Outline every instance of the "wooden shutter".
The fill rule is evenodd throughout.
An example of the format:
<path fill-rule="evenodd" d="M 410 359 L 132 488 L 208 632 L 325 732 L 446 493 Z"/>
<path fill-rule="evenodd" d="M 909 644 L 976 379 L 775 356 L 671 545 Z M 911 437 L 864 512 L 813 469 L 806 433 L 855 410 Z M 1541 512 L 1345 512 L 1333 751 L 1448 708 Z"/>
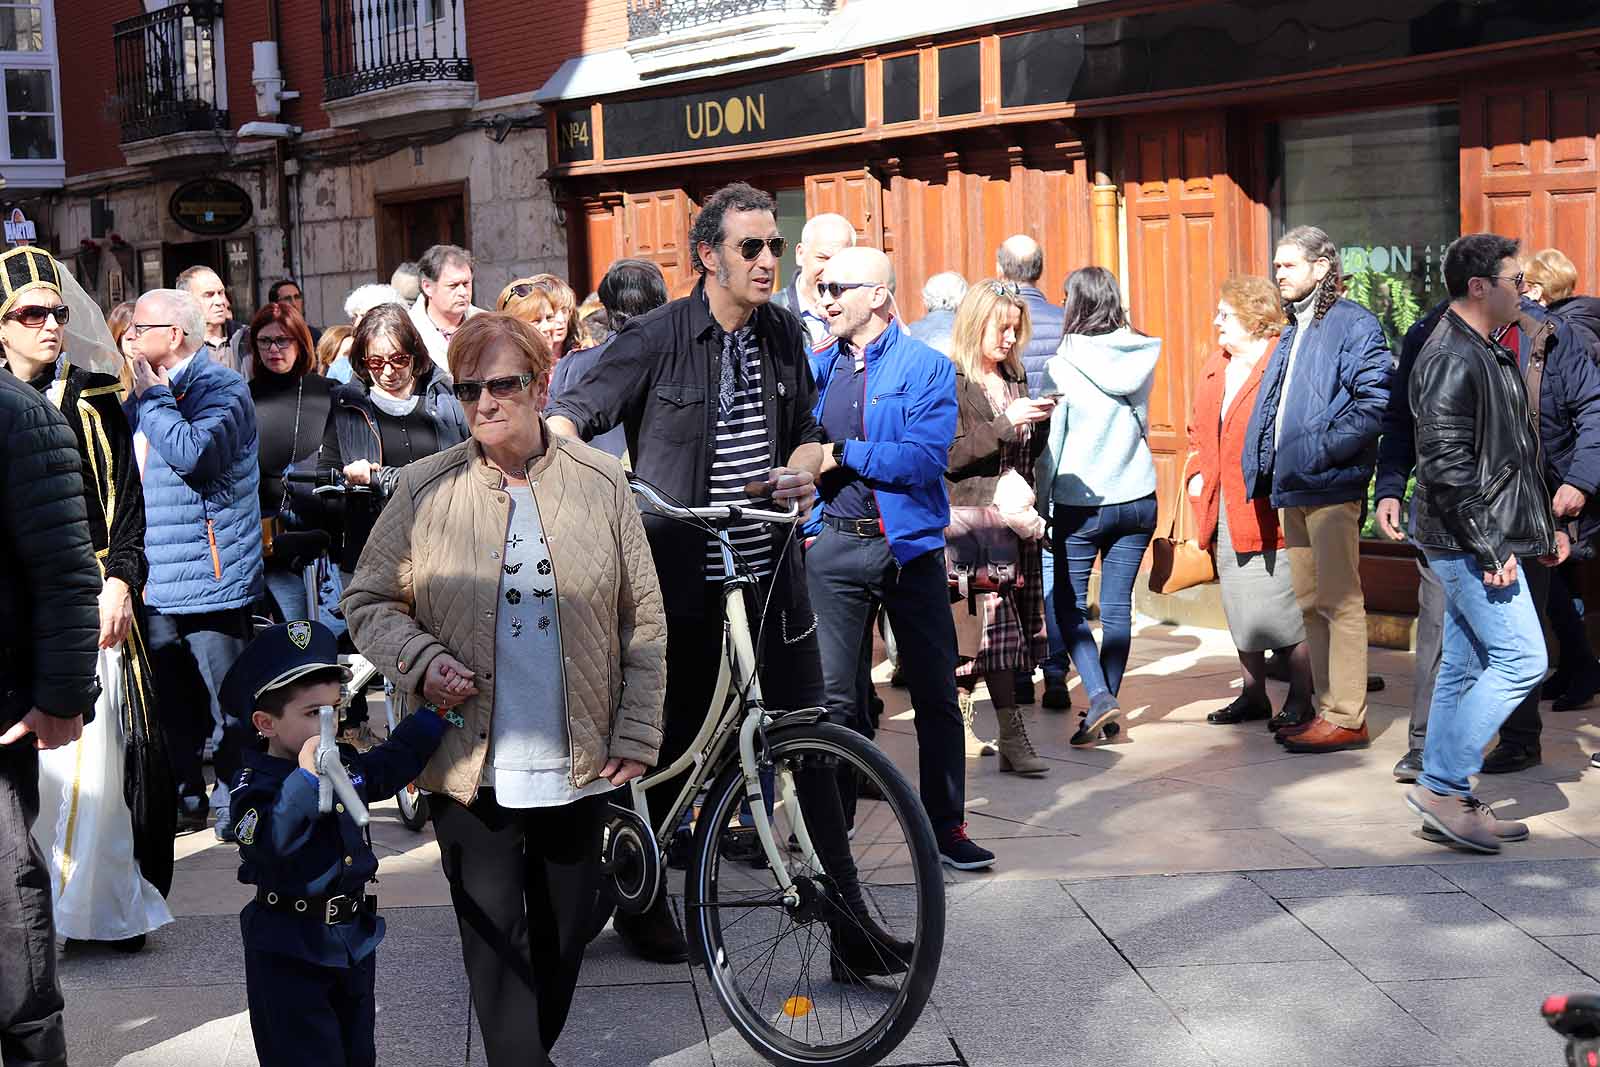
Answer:
<path fill-rule="evenodd" d="M 825 213 L 836 213 L 850 220 L 856 231 L 858 243 L 883 249 L 884 231 L 882 212 L 882 188 L 878 178 L 864 169 L 832 173 L 808 175 L 805 182 L 806 213 L 808 218 Z"/>
<path fill-rule="evenodd" d="M 626 195 L 627 240 L 627 255 L 652 260 L 660 267 L 666 279 L 669 292 L 674 292 L 693 275 L 694 269 L 688 245 L 691 203 L 686 192 L 681 189 Z"/>
<path fill-rule="evenodd" d="M 1593 293 L 1600 284 L 1597 239 L 1597 195 L 1600 191 L 1600 164 L 1597 160 L 1596 130 L 1600 130 L 1600 91 L 1594 85 L 1570 82 L 1562 85 L 1465 86 L 1462 95 L 1461 134 L 1461 193 L 1462 233 L 1492 232 L 1519 239 L 1528 253 L 1550 246 L 1561 248 L 1579 269 L 1579 293 Z"/>

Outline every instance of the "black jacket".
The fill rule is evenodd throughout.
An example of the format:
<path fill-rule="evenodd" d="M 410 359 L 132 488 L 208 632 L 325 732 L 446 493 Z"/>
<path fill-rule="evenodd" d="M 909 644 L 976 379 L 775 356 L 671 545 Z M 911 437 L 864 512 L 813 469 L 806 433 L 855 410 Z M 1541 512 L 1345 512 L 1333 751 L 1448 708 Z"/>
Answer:
<path fill-rule="evenodd" d="M 1447 311 L 1417 357 L 1409 388 L 1416 433 L 1418 514 L 1412 536 L 1423 546 L 1471 553 L 1486 571 L 1496 570 L 1508 556 L 1544 556 L 1554 552 L 1554 523 L 1549 492 L 1542 477 L 1543 457 L 1523 378 L 1513 353 L 1479 335 L 1452 311 Z"/>
<path fill-rule="evenodd" d="M 604 358 L 587 366 L 548 411 L 572 420 L 585 441 L 618 425 L 624 426 L 634 472 L 685 506 L 704 506 L 708 498 L 717 411 L 712 376 L 720 361 L 722 331 L 710 314 L 702 280 L 690 295 L 629 321 L 613 338 Z M 810 344 L 795 315 L 770 304 L 755 309 L 754 325 L 761 353 L 770 466 L 782 466 L 798 446 L 826 439 L 814 416 L 816 389 L 809 363 Z M 705 611 L 705 531 L 646 513 L 644 521 L 657 564 L 665 605 L 670 614 L 700 615 Z M 798 553 L 790 552 L 787 579 L 798 594 Z"/>
<path fill-rule="evenodd" d="M 100 688 L 96 675 L 99 626 L 98 601 L 101 579 L 91 543 L 77 443 L 64 417 L 31 386 L 0 370 L 0 555 L 7 563 L 0 570 L 0 730 L 17 721 L 33 707 L 58 717 L 90 716 Z"/>

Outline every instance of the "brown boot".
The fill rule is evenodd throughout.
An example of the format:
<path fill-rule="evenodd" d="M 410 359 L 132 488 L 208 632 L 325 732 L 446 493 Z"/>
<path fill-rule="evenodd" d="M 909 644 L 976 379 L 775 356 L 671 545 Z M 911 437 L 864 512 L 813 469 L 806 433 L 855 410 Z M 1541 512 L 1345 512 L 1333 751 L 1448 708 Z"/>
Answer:
<path fill-rule="evenodd" d="M 997 748 L 993 742 L 981 739 L 975 734 L 974 727 L 975 715 L 973 694 L 969 691 L 958 688 L 958 703 L 962 717 L 965 742 L 965 753 L 967 757 L 996 754 Z"/>
<path fill-rule="evenodd" d="M 1474 798 L 1438 794 L 1420 785 L 1414 785 L 1406 792 L 1406 804 L 1422 818 L 1424 824 L 1452 844 L 1474 851 L 1494 855 L 1501 851 L 1500 839 L 1496 833 L 1492 814 L 1486 814 L 1482 806 L 1473 804 Z"/>
<path fill-rule="evenodd" d="M 1297 753 L 1329 753 L 1348 749 L 1365 748 L 1371 742 L 1365 722 L 1357 730 L 1341 727 L 1320 716 L 1304 729 L 1282 738 L 1286 750 Z"/>
<path fill-rule="evenodd" d="M 999 770 L 1031 777 L 1039 777 L 1049 773 L 1050 766 L 1047 761 L 1038 756 L 1027 734 L 1023 712 L 1017 707 L 995 709 L 999 726 L 999 737 L 997 742 Z"/>

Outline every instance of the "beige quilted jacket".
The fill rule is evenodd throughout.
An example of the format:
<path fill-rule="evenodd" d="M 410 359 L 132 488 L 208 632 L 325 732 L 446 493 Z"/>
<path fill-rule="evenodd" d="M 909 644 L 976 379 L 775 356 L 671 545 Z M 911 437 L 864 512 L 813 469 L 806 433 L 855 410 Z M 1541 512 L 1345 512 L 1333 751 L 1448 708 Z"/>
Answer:
<path fill-rule="evenodd" d="M 509 496 L 472 439 L 406 467 L 374 527 L 341 603 L 356 647 L 402 692 L 408 711 L 420 704 L 424 672 L 434 657 L 447 650 L 476 672 L 477 694 L 459 707 L 466 727 L 449 730 L 418 785 L 469 804 L 476 794 L 488 748 L 495 697 L 495 643 L 502 549 L 509 522 Z M 653 766 L 659 752 L 665 689 L 665 618 L 653 559 L 623 469 L 613 457 L 546 431 L 550 447 L 528 470 L 554 568 L 565 678 L 550 681 L 566 687 L 574 788 L 595 780 L 608 757 L 630 758 Z"/>

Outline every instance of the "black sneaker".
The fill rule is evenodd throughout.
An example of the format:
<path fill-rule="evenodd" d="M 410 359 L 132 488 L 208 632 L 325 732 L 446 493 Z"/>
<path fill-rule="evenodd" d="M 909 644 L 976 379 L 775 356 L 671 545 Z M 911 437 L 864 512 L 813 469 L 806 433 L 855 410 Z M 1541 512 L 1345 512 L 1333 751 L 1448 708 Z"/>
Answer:
<path fill-rule="evenodd" d="M 1524 770 L 1541 764 L 1541 751 L 1536 748 L 1526 748 L 1518 744 L 1501 742 L 1485 757 L 1482 769 L 1483 774 L 1503 774 Z"/>
<path fill-rule="evenodd" d="M 1070 693 L 1065 677 L 1061 676 L 1047 675 L 1045 679 L 1045 686 L 1041 702 L 1043 708 L 1054 711 L 1067 711 L 1071 709 L 1072 705 Z"/>
<path fill-rule="evenodd" d="M 834 981 L 858 983 L 866 977 L 895 975 L 907 972 L 914 947 L 914 942 L 897 938 L 882 928 L 870 915 L 850 913 L 847 917 L 830 922 L 830 972 Z"/>
<path fill-rule="evenodd" d="M 944 833 L 939 843 L 940 856 L 943 863 L 959 870 L 977 870 L 988 869 L 994 864 L 995 856 L 992 852 L 979 846 L 968 837 L 966 829 L 967 824 L 963 822 L 954 826 Z"/>
<path fill-rule="evenodd" d="M 1423 770 L 1422 749 L 1410 749 L 1393 768 L 1393 776 L 1399 783 L 1415 783 Z"/>
<path fill-rule="evenodd" d="M 1563 693 L 1554 700 L 1552 709 L 1559 712 L 1572 711 L 1589 705 L 1600 692 L 1600 667 L 1587 667 L 1575 672 Z"/>

